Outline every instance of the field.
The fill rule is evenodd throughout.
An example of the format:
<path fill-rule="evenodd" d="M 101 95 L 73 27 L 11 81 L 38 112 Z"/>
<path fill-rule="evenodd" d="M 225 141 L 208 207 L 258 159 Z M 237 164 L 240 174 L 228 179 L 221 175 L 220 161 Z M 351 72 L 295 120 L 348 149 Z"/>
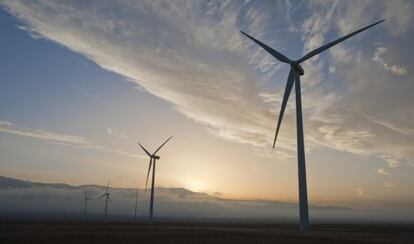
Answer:
<path fill-rule="evenodd" d="M 364 243 L 414 243 L 414 225 L 330 225 L 326 224 L 313 225 L 311 230 L 305 233 L 298 232 L 296 225 L 282 224 L 278 225 L 266 224 L 247 224 L 181 223 L 160 223 L 149 225 L 144 223 L 118 222 L 32 222 L 0 222 L 0 244 L 7 243 L 116 243 L 237 243 Z"/>

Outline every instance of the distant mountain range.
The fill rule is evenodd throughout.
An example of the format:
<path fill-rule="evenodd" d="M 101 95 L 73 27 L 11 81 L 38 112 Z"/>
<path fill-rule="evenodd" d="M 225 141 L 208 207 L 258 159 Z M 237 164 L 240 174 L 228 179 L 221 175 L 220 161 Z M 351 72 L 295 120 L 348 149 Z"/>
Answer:
<path fill-rule="evenodd" d="M 0 219 L 39 219 L 43 218 L 66 219 L 76 219 L 82 218 L 82 202 L 85 190 L 92 199 L 88 206 L 88 219 L 103 219 L 105 199 L 96 199 L 105 192 L 106 186 L 94 185 L 87 185 L 75 186 L 63 183 L 42 183 L 0 176 Z M 171 219 L 188 221 L 192 220 L 203 221 L 225 221 L 274 222 L 298 222 L 298 205 L 294 203 L 266 200 L 248 200 L 226 199 L 200 192 L 194 192 L 184 188 L 155 188 L 154 219 Z M 312 222 L 320 221 L 339 222 L 354 221 L 376 222 L 380 221 L 391 222 L 414 222 L 413 215 L 402 211 L 360 210 L 339 206 L 326 206 L 310 205 L 310 218 Z M 117 219 L 132 219 L 134 210 L 136 189 L 111 188 L 110 193 L 113 200 L 109 203 L 108 218 Z M 138 220 L 146 220 L 148 215 L 148 206 L 149 192 L 142 189 L 138 190 Z"/>
<path fill-rule="evenodd" d="M 103 215 L 104 199 L 95 199 L 104 193 L 106 186 L 92 185 L 75 186 L 63 183 L 41 183 L 0 176 L 0 218 L 27 217 L 37 218 L 46 217 L 52 217 L 57 218 L 70 216 L 74 218 L 81 217 L 83 196 L 85 188 L 93 199 L 89 204 L 89 216 L 97 218 Z M 298 214 L 298 208 L 296 203 L 292 203 L 267 200 L 246 200 L 226 199 L 203 193 L 195 192 L 182 188 L 155 188 L 155 217 L 160 218 L 199 219 L 209 219 L 263 221 L 296 221 Z M 132 218 L 135 199 L 136 189 L 111 188 L 110 192 L 113 200 L 109 205 L 109 214 L 111 218 Z M 364 218 L 374 211 L 364 212 L 345 207 L 331 206 L 322 206 L 310 205 L 310 212 L 311 219 L 325 220 L 329 219 L 354 220 Z M 148 203 L 149 191 L 139 189 L 138 218 L 145 219 L 148 212 Z"/>

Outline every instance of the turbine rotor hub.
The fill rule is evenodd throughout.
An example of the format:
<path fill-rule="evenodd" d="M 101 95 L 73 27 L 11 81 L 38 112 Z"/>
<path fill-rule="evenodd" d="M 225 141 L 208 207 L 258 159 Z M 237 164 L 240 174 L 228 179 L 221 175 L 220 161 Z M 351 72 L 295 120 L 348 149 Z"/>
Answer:
<path fill-rule="evenodd" d="M 154 159 L 158 159 L 156 160 L 160 159 L 160 157 L 156 155 L 153 155 L 152 158 Z"/>
<path fill-rule="evenodd" d="M 302 76 L 304 75 L 304 70 L 300 64 L 296 61 L 295 61 L 291 63 L 292 68 L 297 72 L 298 72 L 299 75 Z"/>

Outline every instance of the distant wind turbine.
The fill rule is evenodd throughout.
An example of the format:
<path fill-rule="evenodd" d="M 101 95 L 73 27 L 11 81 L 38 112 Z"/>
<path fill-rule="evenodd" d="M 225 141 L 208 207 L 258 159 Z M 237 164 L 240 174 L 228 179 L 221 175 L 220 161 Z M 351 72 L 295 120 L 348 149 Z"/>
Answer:
<path fill-rule="evenodd" d="M 134 214 L 135 219 L 137 217 L 137 213 L 138 199 L 138 191 L 139 189 L 137 184 L 136 195 L 135 201 Z"/>
<path fill-rule="evenodd" d="M 295 84 L 296 106 L 297 143 L 298 167 L 299 189 L 299 202 L 300 224 L 300 229 L 304 231 L 308 230 L 308 206 L 307 193 L 306 176 L 305 157 L 304 140 L 302 118 L 301 85 L 300 87 L 300 76 L 304 75 L 304 69 L 299 64 L 307 60 L 337 44 L 359 33 L 386 20 L 382 20 L 375 23 L 353 32 L 332 42 L 326 44 L 308 53 L 298 60 L 291 60 L 284 55 L 242 31 L 240 32 L 260 46 L 264 49 L 279 61 L 290 65 L 290 69 L 279 116 L 273 144 L 273 148 L 274 148 L 287 102 L 294 83 Z"/>
<path fill-rule="evenodd" d="M 92 198 L 88 197 L 87 191 L 85 188 L 84 193 L 84 198 L 82 202 L 82 206 L 83 204 L 84 206 L 83 214 L 86 219 L 87 213 L 88 202 L 89 200 L 93 200 Z"/>
<path fill-rule="evenodd" d="M 103 216 L 107 217 L 107 210 L 108 204 L 108 200 L 111 201 L 112 201 L 111 196 L 110 198 L 109 187 L 110 182 L 109 184 L 108 182 L 108 185 L 107 185 L 105 193 L 98 198 L 99 199 L 103 198 L 104 196 L 105 198 L 105 215 Z"/>
<path fill-rule="evenodd" d="M 173 137 L 171 135 L 162 145 L 157 148 L 153 154 L 151 154 L 139 143 L 138 142 L 139 145 L 145 152 L 150 158 L 149 166 L 146 180 L 145 189 L 147 189 L 147 185 L 150 172 L 152 166 L 152 175 L 151 192 L 150 201 L 149 218 L 149 222 L 152 223 L 153 217 L 153 210 L 154 194 L 155 174 L 156 160 L 160 159 L 161 158 L 155 154 Z"/>

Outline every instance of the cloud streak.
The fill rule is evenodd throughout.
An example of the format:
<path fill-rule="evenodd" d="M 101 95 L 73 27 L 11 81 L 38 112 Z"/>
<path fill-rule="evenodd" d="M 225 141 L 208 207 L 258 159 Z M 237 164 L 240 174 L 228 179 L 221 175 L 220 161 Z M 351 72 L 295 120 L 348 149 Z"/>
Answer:
<path fill-rule="evenodd" d="M 34 130 L 23 130 L 19 128 L 16 128 L 14 124 L 10 122 L 4 121 L 0 121 L 0 132 L 21 136 L 44 140 L 51 143 L 76 147 L 83 148 L 92 148 L 96 149 L 101 148 L 93 143 L 87 139 L 81 136 L 71 134 L 57 133 L 38 129 Z"/>
<path fill-rule="evenodd" d="M 377 63 L 386 70 L 394 74 L 399 76 L 401 75 L 405 75 L 407 72 L 407 67 L 395 65 L 391 65 L 385 62 L 382 56 L 387 50 L 385 47 L 381 47 L 377 48 L 372 59 L 373 61 Z"/>
<path fill-rule="evenodd" d="M 385 169 L 381 168 L 377 170 L 377 174 L 385 176 L 388 176 L 389 174 Z"/>
<path fill-rule="evenodd" d="M 112 136 L 113 137 L 123 139 L 127 139 L 128 137 L 125 133 L 117 131 L 116 129 L 111 128 L 107 128 L 107 131 L 108 135 Z"/>
<path fill-rule="evenodd" d="M 121 150 L 112 150 L 96 144 L 82 136 L 72 134 L 60 133 L 52 132 L 39 129 L 31 130 L 24 129 L 18 128 L 11 122 L 5 121 L 0 121 L 0 132 L 6 133 L 8 134 L 26 137 L 33 138 L 45 141 L 53 144 L 65 146 L 69 146 L 75 148 L 100 150 L 109 153 L 117 154 L 117 155 L 125 157 L 140 158 L 145 158 L 145 156 L 138 154 L 134 154 Z"/>

